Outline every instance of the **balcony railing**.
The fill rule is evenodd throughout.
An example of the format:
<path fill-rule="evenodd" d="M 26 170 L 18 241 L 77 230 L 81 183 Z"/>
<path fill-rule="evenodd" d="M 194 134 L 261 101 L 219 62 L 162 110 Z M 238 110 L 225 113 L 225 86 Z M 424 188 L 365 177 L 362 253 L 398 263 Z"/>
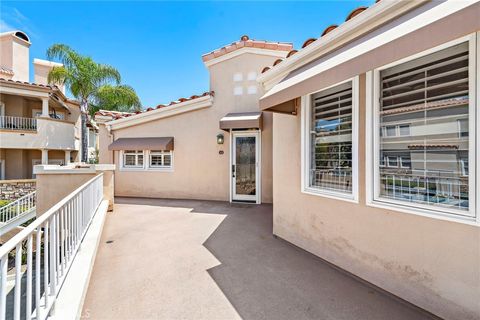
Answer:
<path fill-rule="evenodd" d="M 15 117 L 11 116 L 0 116 L 0 129 L 18 130 L 29 131 L 36 131 L 37 129 L 37 122 L 36 118 Z"/>
<path fill-rule="evenodd" d="M 103 173 L 93 178 L 66 197 L 34 221 L 19 233 L 0 247 L 0 273 L 1 277 L 0 290 L 0 320 L 9 319 L 46 319 L 57 298 L 59 291 L 67 276 L 82 241 L 97 210 L 103 198 Z M 8 270 L 15 269 L 14 286 L 9 293 L 7 282 Z M 9 263 L 10 256 L 13 263 Z"/>
<path fill-rule="evenodd" d="M 5 225 L 11 224 L 18 220 L 22 220 L 21 218 L 30 214 L 35 211 L 36 199 L 36 190 L 4 206 L 0 208 L 0 224 L 4 224 L 0 228 L 0 235 L 2 235 L 2 230 Z M 22 223 L 21 221 L 18 223 Z"/>

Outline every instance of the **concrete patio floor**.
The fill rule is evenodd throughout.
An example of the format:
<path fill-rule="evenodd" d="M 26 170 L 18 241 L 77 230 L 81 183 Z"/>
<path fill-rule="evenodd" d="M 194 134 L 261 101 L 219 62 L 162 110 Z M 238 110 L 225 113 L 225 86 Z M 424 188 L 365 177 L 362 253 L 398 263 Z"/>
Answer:
<path fill-rule="evenodd" d="M 91 319 L 320 319 L 390 319 L 433 319 L 431 315 L 368 285 L 335 268 L 313 255 L 292 245 L 285 241 L 272 236 L 272 205 L 247 205 L 205 201 L 117 198 L 114 212 L 108 214 L 103 232 L 83 310 L 83 317 Z"/>

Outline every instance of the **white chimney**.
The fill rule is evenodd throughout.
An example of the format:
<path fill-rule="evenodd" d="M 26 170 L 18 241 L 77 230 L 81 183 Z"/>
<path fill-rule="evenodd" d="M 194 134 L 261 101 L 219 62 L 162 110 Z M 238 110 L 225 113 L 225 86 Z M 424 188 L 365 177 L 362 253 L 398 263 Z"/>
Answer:
<path fill-rule="evenodd" d="M 59 67 L 64 66 L 60 63 L 53 62 L 51 61 L 43 60 L 35 58 L 33 62 L 34 68 L 34 83 L 46 85 L 49 84 L 48 81 L 48 76 L 49 72 L 54 68 L 52 67 Z M 64 94 L 65 90 L 64 85 L 57 85 Z"/>
<path fill-rule="evenodd" d="M 29 37 L 23 31 L 11 31 L 0 34 L 0 68 L 2 71 L 1 77 L 5 77 L 20 81 L 29 81 L 29 48 L 31 44 Z"/>

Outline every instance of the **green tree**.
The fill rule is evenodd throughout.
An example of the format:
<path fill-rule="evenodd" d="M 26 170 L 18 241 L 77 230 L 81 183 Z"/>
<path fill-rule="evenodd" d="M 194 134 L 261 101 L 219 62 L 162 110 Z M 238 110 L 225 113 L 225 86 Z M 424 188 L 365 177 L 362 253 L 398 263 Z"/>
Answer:
<path fill-rule="evenodd" d="M 68 46 L 63 44 L 54 44 L 47 51 L 47 57 L 50 59 L 57 59 L 64 65 L 60 67 L 54 67 L 50 72 L 48 76 L 49 83 L 60 84 L 65 85 L 74 97 L 80 102 L 81 110 L 81 137 L 82 145 L 81 162 L 87 162 L 88 156 L 87 151 L 88 147 L 87 142 L 87 117 L 90 112 L 92 114 L 101 107 L 103 108 L 102 102 L 106 104 L 105 108 L 112 110 L 120 110 L 124 111 L 137 110 L 141 108 L 140 101 L 133 88 L 125 85 L 120 85 L 121 79 L 120 72 L 111 66 L 97 63 L 90 57 L 79 54 Z"/>

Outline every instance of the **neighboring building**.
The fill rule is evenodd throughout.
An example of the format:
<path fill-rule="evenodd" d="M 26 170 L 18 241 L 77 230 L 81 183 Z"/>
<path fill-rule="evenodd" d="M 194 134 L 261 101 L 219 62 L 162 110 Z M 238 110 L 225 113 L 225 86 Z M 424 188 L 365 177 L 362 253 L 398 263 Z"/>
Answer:
<path fill-rule="evenodd" d="M 0 34 L 0 140 L 0 180 L 7 179 L 28 179 L 33 178 L 33 166 L 37 164 L 63 164 L 77 160 L 80 148 L 80 110 L 77 102 L 69 99 L 65 96 L 63 87 L 54 86 L 47 83 L 48 72 L 55 66 L 59 64 L 34 58 L 34 82 L 29 82 L 29 48 L 31 44 L 27 35 L 19 30 Z"/>
<path fill-rule="evenodd" d="M 198 96 L 193 96 L 133 114 L 99 111 L 95 118 L 100 127 L 100 163 L 116 163 L 115 194 L 121 196 L 176 198 L 219 200 L 225 201 L 272 202 L 272 114 L 259 112 L 259 99 L 264 93 L 256 79 L 263 66 L 285 57 L 292 48 L 292 44 L 251 40 L 244 35 L 239 41 L 204 55 L 203 60 L 210 73 L 210 91 Z"/>
<path fill-rule="evenodd" d="M 302 50 L 272 67 L 266 68 L 258 78 L 268 92 L 260 99 L 261 111 L 273 111 L 273 230 L 274 234 L 414 304 L 446 319 L 480 319 L 480 178 L 479 157 L 480 125 L 479 121 L 480 67 L 480 3 L 476 1 L 381 1 L 368 8 L 360 8 L 353 11 L 344 24 L 327 28 L 319 39 L 309 39 Z"/>
<path fill-rule="evenodd" d="M 89 116 L 88 118 L 87 127 L 88 133 L 87 137 L 88 153 L 88 162 L 91 163 L 98 163 L 99 141 L 98 127 L 94 120 Z"/>

